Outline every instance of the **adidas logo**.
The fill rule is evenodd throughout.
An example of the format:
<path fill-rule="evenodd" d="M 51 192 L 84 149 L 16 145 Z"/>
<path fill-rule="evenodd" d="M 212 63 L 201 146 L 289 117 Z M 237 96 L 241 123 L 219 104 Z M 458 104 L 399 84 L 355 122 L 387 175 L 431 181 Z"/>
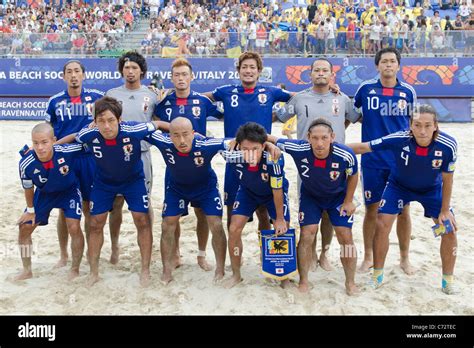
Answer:
<path fill-rule="evenodd" d="M 320 103 L 324 103 L 324 102 L 321 98 L 318 102 L 318 105 Z"/>
<path fill-rule="evenodd" d="M 36 174 L 41 172 L 37 169 L 35 169 L 33 174 Z"/>
<path fill-rule="evenodd" d="M 376 94 L 376 92 L 373 88 L 369 93 L 370 94 Z"/>
<path fill-rule="evenodd" d="M 94 143 L 100 143 L 100 141 L 96 138 L 91 142 Z"/>
<path fill-rule="evenodd" d="M 135 97 L 133 95 L 129 97 L 129 100 L 135 100 Z"/>
<path fill-rule="evenodd" d="M 232 91 L 232 93 L 238 93 L 237 87 L 236 89 L 235 87 Z"/>
<path fill-rule="evenodd" d="M 164 104 L 167 106 L 171 105 L 170 101 L 169 100 Z"/>
<path fill-rule="evenodd" d="M 310 163 L 307 161 L 309 160 L 305 158 L 300 161 L 304 163 Z"/>
<path fill-rule="evenodd" d="M 402 149 L 405 151 L 409 152 L 410 151 L 409 146 L 406 146 Z"/>

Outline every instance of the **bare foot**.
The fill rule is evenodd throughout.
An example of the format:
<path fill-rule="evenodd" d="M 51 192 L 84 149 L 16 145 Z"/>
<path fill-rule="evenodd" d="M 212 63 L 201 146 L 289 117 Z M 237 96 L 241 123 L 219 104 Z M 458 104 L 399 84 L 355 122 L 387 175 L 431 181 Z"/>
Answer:
<path fill-rule="evenodd" d="M 19 281 L 28 279 L 32 278 L 32 271 L 26 271 L 24 270 L 21 272 L 12 279 L 15 281 Z"/>
<path fill-rule="evenodd" d="M 289 280 L 291 279 L 286 279 L 281 281 L 280 286 L 283 289 L 289 289 L 294 287 L 293 283 Z"/>
<path fill-rule="evenodd" d="M 205 256 L 202 257 L 200 256 L 197 257 L 197 262 L 201 269 L 203 269 L 205 271 L 210 271 L 212 270 L 212 266 L 209 265 L 206 260 Z"/>
<path fill-rule="evenodd" d="M 148 287 L 150 284 L 151 279 L 150 276 L 150 272 L 148 271 L 142 271 L 142 273 L 140 275 L 140 285 L 143 287 Z"/>
<path fill-rule="evenodd" d="M 59 261 L 58 261 L 54 267 L 55 268 L 61 268 L 66 266 L 67 264 L 68 258 L 67 256 L 65 257 L 61 257 Z"/>
<path fill-rule="evenodd" d="M 91 275 L 93 274 L 89 275 L 89 276 L 87 280 L 87 286 L 90 287 L 92 286 L 100 280 L 99 276 L 97 275 Z"/>
<path fill-rule="evenodd" d="M 302 293 L 308 293 L 310 289 L 309 284 L 310 283 L 304 283 L 300 282 L 298 288 L 298 290 Z"/>
<path fill-rule="evenodd" d="M 112 251 L 110 259 L 110 263 L 114 265 L 115 265 L 119 262 L 120 248 L 118 247 L 112 247 Z"/>
<path fill-rule="evenodd" d="M 219 282 L 224 278 L 224 270 L 217 270 L 216 268 L 214 279 L 214 283 L 218 283 Z"/>
<path fill-rule="evenodd" d="M 160 279 L 163 284 L 164 285 L 168 285 L 173 279 L 171 273 L 172 272 L 168 273 L 163 272 L 163 273 Z"/>
<path fill-rule="evenodd" d="M 358 270 L 359 273 L 368 273 L 371 267 L 372 269 L 373 267 L 373 261 L 371 260 L 366 260 L 364 259 L 360 266 Z"/>
<path fill-rule="evenodd" d="M 333 269 L 333 268 L 326 256 L 323 254 L 322 254 L 319 260 L 319 264 L 323 270 L 324 269 L 326 271 L 332 271 Z"/>
<path fill-rule="evenodd" d="M 407 258 L 400 261 L 400 266 L 404 272 L 408 275 L 413 275 L 415 272 L 415 270 L 411 264 L 408 258 Z"/>
<path fill-rule="evenodd" d="M 358 295 L 360 292 L 358 288 L 355 283 L 346 283 L 346 291 L 347 295 L 352 296 Z"/>
<path fill-rule="evenodd" d="M 177 269 L 177 268 L 181 267 L 182 263 L 182 260 L 180 256 L 176 256 L 174 259 L 173 263 L 174 267 L 173 269 Z"/>
<path fill-rule="evenodd" d="M 243 281 L 243 279 L 239 277 L 233 276 L 232 277 L 226 280 L 223 285 L 225 288 L 229 289 L 233 287 Z"/>
<path fill-rule="evenodd" d="M 75 269 L 71 269 L 68 275 L 67 279 L 68 281 L 72 281 L 73 280 L 79 276 L 79 270 Z"/>

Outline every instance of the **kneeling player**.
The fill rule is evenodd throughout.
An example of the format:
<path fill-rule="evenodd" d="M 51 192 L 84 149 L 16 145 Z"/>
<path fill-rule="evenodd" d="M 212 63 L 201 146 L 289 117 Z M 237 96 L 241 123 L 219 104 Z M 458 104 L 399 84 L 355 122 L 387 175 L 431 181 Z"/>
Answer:
<path fill-rule="evenodd" d="M 19 164 L 20 175 L 25 193 L 27 209 L 18 221 L 19 227 L 19 241 L 21 256 L 23 264 L 23 271 L 14 280 L 20 280 L 32 278 L 31 260 L 32 246 L 31 234 L 38 225 L 47 225 L 51 209 L 58 208 L 63 210 L 66 218 L 67 231 L 71 236 L 72 242 L 71 246 L 73 259 L 69 279 L 73 279 L 79 275 L 79 268 L 84 248 L 84 237 L 80 226 L 82 197 L 79 188 L 79 181 L 74 172 L 74 162 L 83 152 L 82 145 L 54 145 L 56 140 L 52 128 L 49 124 L 43 123 L 35 126 L 32 131 L 33 151 L 28 152 L 21 160 Z"/>
<path fill-rule="evenodd" d="M 441 235 L 442 287 L 442 291 L 448 294 L 454 293 L 453 282 L 453 274 L 456 258 L 457 239 L 456 234 L 457 227 L 450 205 L 457 148 L 455 139 L 443 132 L 439 131 L 436 110 L 428 105 L 421 105 L 415 112 L 410 121 L 410 130 L 391 134 L 365 143 L 348 144 L 357 153 L 363 153 L 388 149 L 394 151 L 396 162 L 390 173 L 389 180 L 382 197 L 378 211 L 374 243 L 374 263 L 373 284 L 375 288 L 381 287 L 384 277 L 384 264 L 389 245 L 389 235 L 394 221 L 405 205 L 412 201 L 418 201 L 424 208 L 426 217 L 431 217 L 436 224 L 449 223 L 454 231 Z"/>
<path fill-rule="evenodd" d="M 212 245 L 214 250 L 216 261 L 215 281 L 222 279 L 224 275 L 224 271 L 226 247 L 226 238 L 222 223 L 222 203 L 218 188 L 217 177 L 211 166 L 211 160 L 218 152 L 226 149 L 226 142 L 222 139 L 205 139 L 195 134 L 190 119 L 179 117 L 171 121 L 169 136 L 158 132 L 154 133 L 145 139 L 150 143 L 157 146 L 163 156 L 169 172 L 168 184 L 165 190 L 163 213 L 161 244 L 161 251 L 163 266 L 162 282 L 169 283 L 172 279 L 172 272 L 178 261 L 176 252 L 177 244 L 176 235 L 180 217 L 187 214 L 187 207 L 189 203 L 196 204 L 204 211 L 208 224 L 212 233 Z"/>
<path fill-rule="evenodd" d="M 230 153 L 226 159 L 234 168 L 239 177 L 240 182 L 233 208 L 229 232 L 229 250 L 233 275 L 226 283 L 226 287 L 230 288 L 242 281 L 240 270 L 242 253 L 243 249 L 241 235 L 245 225 L 259 205 L 266 207 L 272 220 L 275 231 L 279 235 L 286 233 L 289 225 L 288 182 L 284 176 L 284 163 L 282 155 L 278 160 L 274 161 L 269 153 L 264 151 L 267 134 L 264 128 L 257 123 L 249 122 L 239 128 L 235 139 L 240 148 L 241 152 L 237 154 Z M 288 280 L 283 280 L 282 285 L 288 284 Z"/>
<path fill-rule="evenodd" d="M 308 129 L 307 140 L 293 140 L 279 139 L 273 136 L 269 136 L 269 141 L 275 142 L 284 151 L 293 157 L 302 181 L 300 198 L 299 219 L 301 230 L 300 240 L 298 244 L 298 266 L 300 277 L 299 291 L 304 292 L 309 292 L 308 272 L 311 264 L 312 254 L 311 248 L 316 235 L 323 211 L 327 211 L 341 247 L 340 256 L 346 278 L 345 286 L 348 295 L 355 295 L 358 291 L 355 281 L 355 274 L 357 259 L 357 255 L 352 236 L 353 215 L 356 208 L 353 202 L 353 197 L 358 181 L 357 160 L 352 150 L 345 145 L 334 142 L 335 136 L 330 122 L 321 118 L 313 121 Z"/>

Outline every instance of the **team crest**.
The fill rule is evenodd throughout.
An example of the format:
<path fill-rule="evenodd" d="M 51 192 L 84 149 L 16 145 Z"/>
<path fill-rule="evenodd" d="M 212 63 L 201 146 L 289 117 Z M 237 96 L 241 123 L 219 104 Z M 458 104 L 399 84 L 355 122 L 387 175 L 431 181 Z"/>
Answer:
<path fill-rule="evenodd" d="M 148 102 L 147 104 L 146 102 L 142 104 L 143 108 L 143 112 L 147 113 L 146 112 L 148 111 L 149 107 Z"/>
<path fill-rule="evenodd" d="M 263 181 L 268 182 L 269 178 L 269 177 L 268 173 L 261 173 L 261 177 Z"/>
<path fill-rule="evenodd" d="M 340 172 L 338 171 L 330 171 L 329 175 L 332 181 L 334 181 L 338 179 L 340 175 Z"/>
<path fill-rule="evenodd" d="M 199 117 L 201 113 L 201 108 L 198 106 L 194 107 L 192 107 L 192 112 L 195 117 Z"/>
<path fill-rule="evenodd" d="M 128 144 L 123 146 L 124 154 L 126 155 L 130 155 L 132 153 L 133 149 L 133 145 L 132 144 Z"/>
<path fill-rule="evenodd" d="M 194 159 L 194 163 L 197 164 L 195 165 L 199 167 L 203 165 L 204 163 L 204 158 L 202 157 L 197 157 L 195 158 Z"/>
<path fill-rule="evenodd" d="M 403 99 L 400 99 L 397 104 L 399 109 L 402 110 L 404 110 L 407 106 L 407 101 Z"/>
<path fill-rule="evenodd" d="M 333 115 L 337 115 L 338 114 L 340 109 L 339 110 L 339 105 L 337 104 L 333 104 L 332 107 Z"/>
<path fill-rule="evenodd" d="M 66 175 L 69 173 L 69 166 L 67 165 L 65 165 L 61 167 L 60 166 L 59 170 L 61 174 L 65 176 Z"/>
<path fill-rule="evenodd" d="M 436 169 L 441 167 L 442 163 L 442 160 L 440 159 L 436 159 L 432 161 L 432 167 Z"/>
<path fill-rule="evenodd" d="M 268 246 L 269 254 L 273 255 L 278 254 L 289 254 L 289 245 L 288 240 L 273 240 L 269 239 L 268 242 Z"/>
<path fill-rule="evenodd" d="M 93 115 L 93 104 L 89 103 L 86 104 L 86 109 L 89 115 Z"/>
<path fill-rule="evenodd" d="M 258 100 L 261 104 L 265 104 L 267 101 L 267 95 L 262 93 L 263 94 L 259 94 L 258 96 Z"/>
<path fill-rule="evenodd" d="M 371 191 L 365 190 L 367 191 L 364 191 L 365 198 L 368 200 L 372 199 L 371 198 Z"/>

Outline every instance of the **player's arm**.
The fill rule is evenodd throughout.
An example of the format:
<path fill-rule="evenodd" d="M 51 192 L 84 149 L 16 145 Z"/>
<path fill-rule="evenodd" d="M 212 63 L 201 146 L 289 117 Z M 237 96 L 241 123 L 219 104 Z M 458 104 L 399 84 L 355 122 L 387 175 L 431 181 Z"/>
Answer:
<path fill-rule="evenodd" d="M 205 93 L 201 93 L 208 98 L 213 102 L 214 102 L 218 101 L 214 98 L 214 92 L 203 92 Z"/>
<path fill-rule="evenodd" d="M 358 172 L 357 172 L 352 175 L 349 175 L 347 179 L 347 186 L 346 193 L 343 204 L 342 205 L 340 209 L 340 213 L 342 217 L 344 210 L 347 215 L 353 215 L 356 209 L 356 206 L 353 201 L 354 199 L 354 195 L 358 182 L 358 176 L 359 178 Z"/>
<path fill-rule="evenodd" d="M 34 188 L 32 187 L 30 188 L 26 188 L 24 189 L 24 193 L 27 209 L 27 211 L 23 213 L 17 222 L 18 225 L 31 221 L 33 223 L 34 223 L 35 217 L 34 207 L 33 203 L 34 197 Z"/>
<path fill-rule="evenodd" d="M 269 134 L 267 134 L 267 143 L 269 142 L 273 144 L 276 144 L 277 142 L 280 138 L 279 138 L 276 136 Z"/>
<path fill-rule="evenodd" d="M 362 154 L 370 152 L 372 152 L 372 149 L 369 142 L 364 142 L 366 143 L 355 143 L 345 144 L 349 147 L 356 153 L 354 154 Z"/>
<path fill-rule="evenodd" d="M 76 139 L 76 135 L 79 133 L 72 133 L 60 139 L 55 142 L 55 145 L 59 145 L 71 143 L 75 141 Z"/>
<path fill-rule="evenodd" d="M 162 121 L 158 121 L 154 120 L 156 121 L 151 121 L 151 123 L 153 123 L 157 130 L 158 129 L 167 132 L 169 132 L 169 127 L 170 123 L 168 122 Z"/>
<path fill-rule="evenodd" d="M 440 224 L 447 220 L 449 220 L 455 231 L 457 231 L 457 227 L 455 219 L 453 215 L 450 210 L 450 203 L 452 194 L 453 180 L 454 172 L 442 172 L 442 204 L 440 214 L 438 220 Z"/>
<path fill-rule="evenodd" d="M 293 98 L 282 107 L 277 110 L 273 114 L 280 122 L 285 123 L 295 115 L 295 98 Z"/>
<path fill-rule="evenodd" d="M 283 234 L 287 232 L 287 224 L 284 218 L 284 195 L 282 187 L 278 189 L 272 187 L 273 197 L 276 213 L 276 221 L 273 222 L 274 228 L 277 235 Z M 283 178 L 277 178 L 280 179 L 283 181 Z M 271 179 L 276 179 L 272 177 Z"/>

